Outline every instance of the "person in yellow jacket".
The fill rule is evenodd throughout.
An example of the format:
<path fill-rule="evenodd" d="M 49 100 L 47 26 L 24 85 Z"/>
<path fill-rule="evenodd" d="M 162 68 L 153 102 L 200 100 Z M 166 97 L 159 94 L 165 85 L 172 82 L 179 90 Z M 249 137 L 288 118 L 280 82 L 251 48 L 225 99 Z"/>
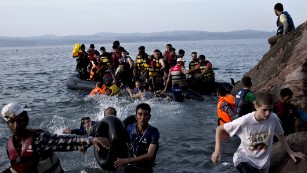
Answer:
<path fill-rule="evenodd" d="M 229 122 L 233 120 L 235 116 L 235 115 L 234 111 L 233 113 L 235 101 L 235 97 L 229 94 L 226 94 L 226 92 L 225 88 L 221 86 L 217 86 L 216 89 L 216 93 L 218 98 L 219 98 L 217 106 L 218 121 L 218 125 L 220 125 Z"/>

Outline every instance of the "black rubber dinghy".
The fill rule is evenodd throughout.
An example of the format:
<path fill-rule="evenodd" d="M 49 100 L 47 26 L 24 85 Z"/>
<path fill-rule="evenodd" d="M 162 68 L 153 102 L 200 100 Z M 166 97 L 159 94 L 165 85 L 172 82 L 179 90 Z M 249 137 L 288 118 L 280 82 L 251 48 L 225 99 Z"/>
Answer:
<path fill-rule="evenodd" d="M 185 93 L 185 98 L 188 99 L 193 99 L 201 101 L 204 101 L 204 99 L 202 95 L 195 91 L 191 89 L 187 89 Z"/>

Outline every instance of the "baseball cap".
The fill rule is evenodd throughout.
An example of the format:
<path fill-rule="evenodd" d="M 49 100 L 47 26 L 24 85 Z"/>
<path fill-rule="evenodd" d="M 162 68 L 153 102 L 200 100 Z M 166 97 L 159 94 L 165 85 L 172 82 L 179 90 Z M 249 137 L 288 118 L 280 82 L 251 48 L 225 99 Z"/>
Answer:
<path fill-rule="evenodd" d="M 185 59 L 183 58 L 177 58 L 177 62 L 181 61 L 184 62 L 185 62 Z"/>
<path fill-rule="evenodd" d="M 23 111 L 26 111 L 23 108 L 23 107 L 16 103 L 10 103 L 3 107 L 3 108 L 1 112 L 2 116 L 3 117 L 5 121 L 9 121 L 10 119 L 15 118 L 15 117 L 20 115 Z"/>

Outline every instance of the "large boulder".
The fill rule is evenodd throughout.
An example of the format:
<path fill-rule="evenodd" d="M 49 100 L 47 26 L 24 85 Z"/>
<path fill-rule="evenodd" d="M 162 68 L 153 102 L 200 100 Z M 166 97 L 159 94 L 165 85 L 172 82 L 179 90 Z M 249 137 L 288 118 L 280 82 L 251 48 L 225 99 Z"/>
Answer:
<path fill-rule="evenodd" d="M 270 173 L 306 173 L 307 171 L 307 160 L 297 159 L 297 162 L 294 162 L 286 152 L 279 142 L 277 142 L 273 147 L 271 158 L 271 162 Z M 286 140 L 293 151 L 299 151 L 305 153 L 307 153 L 307 132 L 296 132 L 296 133 L 288 135 L 286 138 Z"/>
<path fill-rule="evenodd" d="M 254 93 L 263 92 L 270 92 L 274 95 L 275 99 L 278 99 L 279 93 L 282 88 L 289 87 L 294 93 L 292 102 L 296 105 L 307 104 L 307 22 L 304 22 L 294 31 L 287 34 L 283 37 L 273 46 L 270 49 L 263 57 L 261 61 L 252 69 L 244 75 L 250 76 L 253 82 L 252 90 Z M 241 87 L 240 83 L 235 85 L 232 91 L 233 93 Z"/>

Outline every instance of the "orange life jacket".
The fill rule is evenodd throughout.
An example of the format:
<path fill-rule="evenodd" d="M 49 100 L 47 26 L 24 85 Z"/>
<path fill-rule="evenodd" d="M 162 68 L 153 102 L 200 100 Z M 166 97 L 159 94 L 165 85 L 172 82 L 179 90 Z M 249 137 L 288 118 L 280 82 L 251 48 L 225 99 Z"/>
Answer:
<path fill-rule="evenodd" d="M 220 96 L 217 106 L 218 121 L 218 125 L 220 125 L 231 121 L 231 117 L 225 112 L 221 109 L 222 103 L 224 101 L 225 101 L 231 106 L 232 110 L 234 109 L 235 99 L 235 97 L 229 94 L 225 95 L 227 96 L 221 97 Z"/>
<path fill-rule="evenodd" d="M 92 96 L 99 94 L 103 94 L 104 96 L 106 87 L 107 86 L 103 85 L 102 88 L 97 87 L 92 90 L 89 95 Z"/>
<path fill-rule="evenodd" d="M 98 75 L 97 72 L 97 71 L 100 67 L 101 66 L 97 65 L 94 64 L 91 69 L 90 72 L 90 80 L 92 81 L 99 80 L 96 78 L 100 76 L 96 76 Z"/>

